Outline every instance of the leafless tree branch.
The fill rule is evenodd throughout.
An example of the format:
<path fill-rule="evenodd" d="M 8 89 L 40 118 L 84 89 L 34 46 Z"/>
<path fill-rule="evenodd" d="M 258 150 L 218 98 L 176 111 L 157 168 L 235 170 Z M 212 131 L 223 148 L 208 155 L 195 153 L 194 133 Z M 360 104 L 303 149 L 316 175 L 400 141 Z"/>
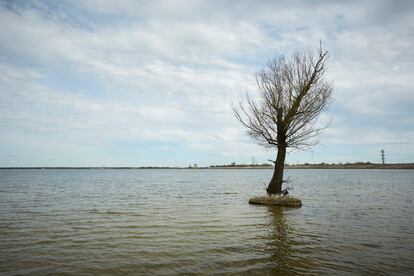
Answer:
<path fill-rule="evenodd" d="M 313 146 L 316 141 L 308 141 L 322 131 L 326 126 L 318 127 L 316 123 L 318 116 L 329 104 L 332 100 L 333 84 L 325 80 L 324 76 L 327 66 L 328 52 L 320 46 L 314 51 L 305 51 L 293 54 L 291 59 L 287 60 L 284 56 L 270 60 L 265 68 L 256 75 L 256 80 L 261 101 L 255 101 L 247 94 L 245 105 L 240 101 L 238 108 L 233 108 L 236 117 L 248 130 L 248 135 L 254 140 L 268 147 L 278 147 L 278 133 L 285 135 L 287 147 L 299 148 Z"/>
<path fill-rule="evenodd" d="M 309 149 L 317 143 L 313 138 L 319 134 L 326 126 L 320 127 L 317 123 L 318 116 L 329 104 L 332 100 L 333 84 L 324 79 L 324 75 L 327 69 L 328 52 L 321 45 L 313 51 L 309 50 L 296 53 L 289 60 L 282 56 L 273 59 L 268 62 L 265 68 L 256 75 L 259 96 L 259 100 L 255 100 L 248 95 L 244 103 L 240 102 L 238 106 L 233 108 L 236 117 L 247 129 L 247 133 L 254 141 L 268 148 L 277 147 L 277 156 L 276 161 L 272 161 L 275 165 L 275 170 L 271 181 L 267 189 L 268 194 L 278 194 L 282 193 L 284 162 L 287 148 L 302 149 Z"/>

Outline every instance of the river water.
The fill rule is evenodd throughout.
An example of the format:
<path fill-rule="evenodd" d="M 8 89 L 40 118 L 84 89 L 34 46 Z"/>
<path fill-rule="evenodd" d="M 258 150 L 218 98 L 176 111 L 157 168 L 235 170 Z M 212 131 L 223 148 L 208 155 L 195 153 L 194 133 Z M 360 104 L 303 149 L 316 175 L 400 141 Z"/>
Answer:
<path fill-rule="evenodd" d="M 268 169 L 187 169 L 143 170 L 139 169 L 17 170 L 1 169 L 0 174 L 0 275 L 122 275 L 231 274 L 262 275 L 329 274 L 414 275 L 414 170 L 289 170 L 287 187 L 292 187 L 291 194 L 302 199 L 303 207 L 295 209 L 248 205 L 248 198 L 264 194 L 266 184 L 270 179 L 272 171 Z"/>

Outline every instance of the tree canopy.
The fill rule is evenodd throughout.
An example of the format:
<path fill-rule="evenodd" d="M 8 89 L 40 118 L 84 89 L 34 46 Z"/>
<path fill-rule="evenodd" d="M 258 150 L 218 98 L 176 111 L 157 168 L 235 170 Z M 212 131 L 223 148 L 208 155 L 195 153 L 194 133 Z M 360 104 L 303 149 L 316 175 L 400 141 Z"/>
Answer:
<path fill-rule="evenodd" d="M 306 51 L 294 53 L 289 61 L 283 55 L 268 62 L 265 68 L 256 75 L 259 94 L 259 100 L 255 100 L 247 94 L 247 104 L 240 103 L 238 108 L 233 108 L 237 119 L 248 129 L 248 135 L 261 144 L 267 147 L 277 147 L 281 139 L 278 140 L 278 136 L 283 136 L 286 147 L 301 148 L 307 148 L 312 146 L 317 142 L 310 139 L 319 133 L 324 127 L 318 127 L 316 124 L 318 116 L 332 100 L 333 84 L 325 80 L 324 76 L 329 53 L 320 46 L 314 51 Z"/>
<path fill-rule="evenodd" d="M 247 129 L 248 135 L 256 142 L 269 148 L 277 147 L 277 157 L 275 162 L 275 170 L 271 181 L 267 189 L 268 194 L 280 194 L 283 180 L 284 162 L 287 148 L 309 148 L 318 142 L 312 139 L 324 128 L 317 125 L 317 118 L 332 100 L 333 84 L 324 78 L 327 67 L 328 53 L 320 44 L 318 48 L 294 53 L 290 59 L 286 59 L 283 55 L 268 62 L 265 68 L 256 75 L 259 97 L 255 99 L 247 95 L 245 103 L 240 102 L 238 107 L 233 108 L 236 117 Z"/>

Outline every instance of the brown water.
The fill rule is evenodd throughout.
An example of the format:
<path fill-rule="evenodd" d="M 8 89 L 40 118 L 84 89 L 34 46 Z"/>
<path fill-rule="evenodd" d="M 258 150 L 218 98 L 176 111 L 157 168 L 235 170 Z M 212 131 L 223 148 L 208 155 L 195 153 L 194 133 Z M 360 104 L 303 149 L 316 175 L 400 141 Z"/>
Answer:
<path fill-rule="evenodd" d="M 265 183 L 270 179 L 272 170 L 0 170 L 0 275 L 39 275 L 54 274 L 77 275 L 103 275 L 239 274 L 280 275 L 309 274 L 329 274 L 414 275 L 414 170 L 290 170 L 287 174 L 291 181 L 287 186 L 293 187 L 292 194 L 301 198 L 304 205 L 298 209 L 285 209 L 253 206 L 246 204 L 250 196 L 264 194 Z"/>

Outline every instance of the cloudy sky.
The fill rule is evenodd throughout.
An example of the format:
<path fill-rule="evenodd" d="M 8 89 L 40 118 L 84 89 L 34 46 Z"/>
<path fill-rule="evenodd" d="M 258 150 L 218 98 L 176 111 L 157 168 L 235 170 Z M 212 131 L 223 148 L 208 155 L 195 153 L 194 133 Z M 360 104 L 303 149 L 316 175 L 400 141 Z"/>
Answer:
<path fill-rule="evenodd" d="M 184 166 L 195 163 L 205 165 L 235 162 L 239 163 L 262 162 L 275 157 L 275 152 L 263 149 L 250 140 L 230 109 L 244 94 L 256 92 L 255 75 L 270 58 L 283 54 L 289 56 L 292 52 L 317 45 L 321 39 L 330 53 L 327 77 L 335 83 L 334 102 L 321 117 L 321 122 L 332 120 L 331 126 L 318 137 L 319 144 L 310 151 L 288 153 L 287 162 L 350 162 L 361 161 L 380 162 L 380 149 L 386 150 L 386 162 L 414 162 L 414 1 L 283 1 L 101 1 L 95 0 L 65 1 L 13 1 L 1 0 L 0 8 L 0 166 Z"/>

